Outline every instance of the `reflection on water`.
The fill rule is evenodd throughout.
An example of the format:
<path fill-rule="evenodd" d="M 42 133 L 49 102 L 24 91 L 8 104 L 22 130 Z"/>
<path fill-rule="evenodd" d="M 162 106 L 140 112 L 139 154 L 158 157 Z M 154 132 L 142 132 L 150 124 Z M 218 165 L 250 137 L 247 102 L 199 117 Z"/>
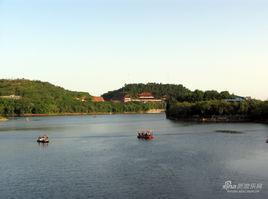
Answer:
<path fill-rule="evenodd" d="M 243 132 L 242 131 L 232 130 L 216 130 L 215 132 L 221 133 L 225 133 L 236 134 L 242 134 Z"/>
<path fill-rule="evenodd" d="M 49 143 L 45 143 L 37 142 L 39 146 L 39 147 L 46 148 L 47 148 Z"/>
<path fill-rule="evenodd" d="M 61 130 L 66 127 L 32 127 L 26 126 L 24 127 L 6 127 L 0 128 L 0 132 L 3 131 L 3 132 L 10 131 L 52 131 Z"/>
<path fill-rule="evenodd" d="M 268 198 L 268 155 L 268 144 L 264 143 L 268 136 L 268 126 L 263 124 L 231 123 L 225 124 L 221 123 L 213 124 L 183 123 L 166 120 L 163 114 L 157 115 L 128 115 L 60 117 L 50 117 L 30 118 L 30 122 L 22 118 L 17 118 L 0 124 L 0 198 L 23 198 L 27 199 L 44 198 L 107 198 L 111 199 L 140 198 L 190 198 L 210 199 L 221 198 L 255 198 L 259 199 Z M 263 184 L 263 188 L 259 194 L 231 194 L 222 189 L 224 182 L 229 180 L 236 184 L 240 182 L 246 183 L 255 182 Z M 137 140 L 136 133 L 138 129 L 154 129 L 155 139 L 150 141 Z M 43 134 L 48 134 L 51 143 L 36 143 L 36 138 Z M 217 130 L 231 131 L 244 133 L 216 133 Z"/>

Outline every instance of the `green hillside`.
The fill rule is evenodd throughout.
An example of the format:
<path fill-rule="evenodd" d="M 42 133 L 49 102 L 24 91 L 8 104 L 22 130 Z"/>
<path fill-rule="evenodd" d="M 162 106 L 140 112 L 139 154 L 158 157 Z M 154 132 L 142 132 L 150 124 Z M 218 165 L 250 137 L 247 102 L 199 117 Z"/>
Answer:
<path fill-rule="evenodd" d="M 170 99 L 173 99 L 179 101 L 186 101 L 193 102 L 207 100 L 221 99 L 234 98 L 235 96 L 230 94 L 228 91 L 219 92 L 212 90 L 208 91 L 204 91 L 198 90 L 192 91 L 184 87 L 183 85 L 169 84 L 151 83 L 145 84 L 139 83 L 141 84 L 127 84 L 123 87 L 117 90 L 111 91 L 102 95 L 106 99 L 114 99 L 119 98 L 126 94 L 131 96 L 132 97 L 137 97 L 139 93 L 144 92 L 151 92 L 156 98 L 167 97 Z"/>
<path fill-rule="evenodd" d="M 70 91 L 58 86 L 52 85 L 51 83 L 47 82 L 35 81 L 24 79 L 17 79 L 13 80 L 5 79 L 0 79 L 0 96 L 16 95 L 28 98 L 37 98 L 42 96 L 42 98 L 57 98 L 59 95 L 67 97 L 80 97 L 85 96 L 89 98 L 91 98 L 91 97 L 88 93 L 84 92 L 80 92 Z"/>
<path fill-rule="evenodd" d="M 24 79 L 9 80 L 1 79 L 0 82 L 0 112 L 4 115 L 16 114 L 31 113 L 47 113 L 70 112 L 75 112 L 84 111 L 87 106 L 85 103 L 91 102 L 91 97 L 88 93 L 84 92 L 78 92 L 70 91 L 60 87 L 51 84 L 47 82 L 36 81 L 32 81 Z M 82 99 L 87 102 L 82 102 Z"/>

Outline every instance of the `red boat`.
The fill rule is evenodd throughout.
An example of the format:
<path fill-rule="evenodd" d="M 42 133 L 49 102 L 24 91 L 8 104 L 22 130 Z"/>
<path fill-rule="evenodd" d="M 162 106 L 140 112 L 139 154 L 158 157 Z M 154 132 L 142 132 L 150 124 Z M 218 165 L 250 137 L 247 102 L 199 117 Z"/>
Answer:
<path fill-rule="evenodd" d="M 137 134 L 137 138 L 140 139 L 150 140 L 154 138 L 152 130 L 141 130 L 143 131 L 138 131 Z"/>

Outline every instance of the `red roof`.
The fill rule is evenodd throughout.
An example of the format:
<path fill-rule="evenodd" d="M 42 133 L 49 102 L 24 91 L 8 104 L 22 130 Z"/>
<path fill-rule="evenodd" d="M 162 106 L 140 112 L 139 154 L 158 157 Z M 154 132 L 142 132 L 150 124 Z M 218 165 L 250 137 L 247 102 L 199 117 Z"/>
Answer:
<path fill-rule="evenodd" d="M 104 102 L 104 98 L 102 97 L 96 96 L 92 96 L 92 101 L 95 102 Z"/>
<path fill-rule="evenodd" d="M 140 97 L 153 97 L 152 93 L 148 92 L 142 92 L 144 93 L 140 93 L 139 96 Z"/>

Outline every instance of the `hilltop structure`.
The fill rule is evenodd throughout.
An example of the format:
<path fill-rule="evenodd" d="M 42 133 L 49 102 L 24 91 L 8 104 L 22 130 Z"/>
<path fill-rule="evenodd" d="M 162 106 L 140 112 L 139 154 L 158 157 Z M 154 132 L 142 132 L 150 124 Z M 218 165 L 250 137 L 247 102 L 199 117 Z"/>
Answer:
<path fill-rule="evenodd" d="M 224 99 L 225 102 L 242 102 L 246 100 L 250 100 L 250 98 L 237 96 L 233 98 Z"/>
<path fill-rule="evenodd" d="M 156 99 L 153 95 L 152 93 L 148 92 L 145 92 L 138 94 L 138 98 L 132 98 L 131 96 L 127 95 L 124 96 L 121 101 L 125 103 L 130 102 L 145 102 L 143 103 L 150 102 L 161 102 L 164 100 L 162 99 Z"/>
<path fill-rule="evenodd" d="M 23 97 L 16 95 L 9 95 L 7 96 L 0 96 L 0 98 L 6 99 L 10 99 L 17 100 L 21 99 Z"/>
<path fill-rule="evenodd" d="M 82 102 L 86 102 L 87 100 L 87 96 L 83 96 L 81 97 L 75 97 L 75 99 Z"/>

